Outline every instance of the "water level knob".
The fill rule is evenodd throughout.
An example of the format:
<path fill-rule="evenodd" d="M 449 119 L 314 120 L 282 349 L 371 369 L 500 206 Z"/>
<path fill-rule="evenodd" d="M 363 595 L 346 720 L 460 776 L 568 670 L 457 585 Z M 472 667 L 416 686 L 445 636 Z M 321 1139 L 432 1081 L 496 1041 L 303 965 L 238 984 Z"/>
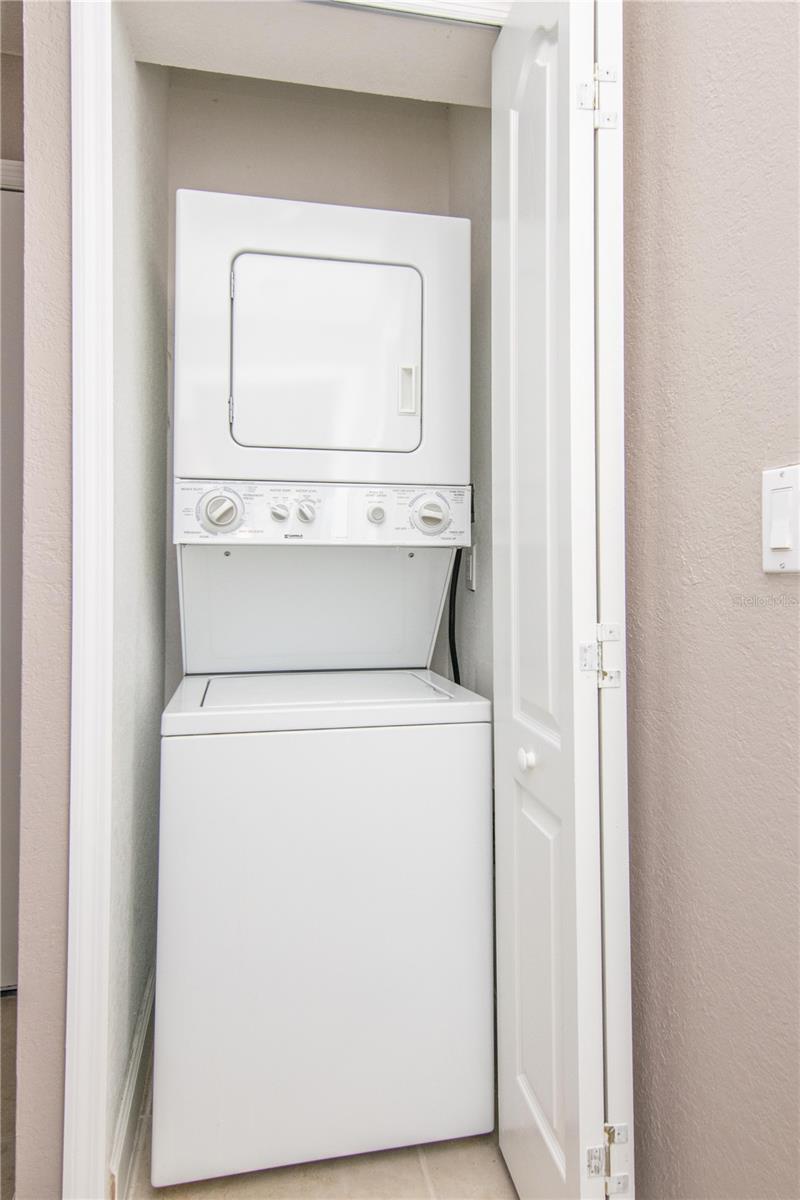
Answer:
<path fill-rule="evenodd" d="M 314 521 L 316 514 L 316 510 L 314 504 L 309 501 L 301 501 L 297 506 L 297 515 L 300 521 L 304 523 L 309 524 Z"/>

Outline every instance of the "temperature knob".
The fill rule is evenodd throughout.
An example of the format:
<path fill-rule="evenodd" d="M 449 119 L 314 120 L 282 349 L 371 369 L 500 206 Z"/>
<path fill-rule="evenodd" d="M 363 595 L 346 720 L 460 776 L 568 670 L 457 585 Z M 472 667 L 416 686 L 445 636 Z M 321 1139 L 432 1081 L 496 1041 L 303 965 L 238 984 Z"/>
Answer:
<path fill-rule="evenodd" d="M 309 501 L 301 501 L 297 506 L 297 515 L 300 521 L 306 524 L 310 524 L 314 521 L 316 514 L 316 510 L 314 504 Z"/>
<path fill-rule="evenodd" d="M 271 506 L 270 512 L 272 519 L 279 522 L 282 522 L 287 520 L 289 516 L 289 509 L 287 505 L 282 503 L 276 503 Z"/>
<path fill-rule="evenodd" d="M 386 519 L 386 511 L 383 505 L 379 504 L 371 504 L 367 510 L 367 518 L 371 523 L 380 524 Z"/>
<path fill-rule="evenodd" d="M 229 532 L 241 523 L 243 512 L 242 503 L 234 493 L 224 492 L 217 492 L 203 498 L 198 516 L 205 528 L 211 532 Z"/>
<path fill-rule="evenodd" d="M 446 502 L 437 496 L 427 496 L 420 499 L 416 504 L 412 512 L 412 520 L 415 527 L 423 533 L 432 535 L 442 532 L 450 524 L 451 518 L 449 507 Z"/>

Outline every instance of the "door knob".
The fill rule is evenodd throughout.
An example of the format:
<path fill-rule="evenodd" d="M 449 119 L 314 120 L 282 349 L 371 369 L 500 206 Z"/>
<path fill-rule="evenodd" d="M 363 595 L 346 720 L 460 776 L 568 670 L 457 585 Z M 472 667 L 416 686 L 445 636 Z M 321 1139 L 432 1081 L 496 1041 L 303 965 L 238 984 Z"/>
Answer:
<path fill-rule="evenodd" d="M 517 753 L 517 760 L 520 771 L 524 772 L 534 767 L 536 763 L 536 754 L 532 751 L 526 750 L 521 747 Z"/>

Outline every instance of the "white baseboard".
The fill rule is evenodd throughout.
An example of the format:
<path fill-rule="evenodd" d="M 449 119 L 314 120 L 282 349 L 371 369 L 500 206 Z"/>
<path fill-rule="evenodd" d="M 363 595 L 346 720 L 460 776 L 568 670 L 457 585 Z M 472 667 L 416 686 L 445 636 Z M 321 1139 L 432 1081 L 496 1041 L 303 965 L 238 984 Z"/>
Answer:
<path fill-rule="evenodd" d="M 129 1062 L 122 1094 L 109 1166 L 111 1184 L 110 1189 L 111 1200 L 124 1200 L 128 1193 L 146 1087 L 153 1040 L 154 973 L 151 969 L 147 982 L 134 1033 Z"/>

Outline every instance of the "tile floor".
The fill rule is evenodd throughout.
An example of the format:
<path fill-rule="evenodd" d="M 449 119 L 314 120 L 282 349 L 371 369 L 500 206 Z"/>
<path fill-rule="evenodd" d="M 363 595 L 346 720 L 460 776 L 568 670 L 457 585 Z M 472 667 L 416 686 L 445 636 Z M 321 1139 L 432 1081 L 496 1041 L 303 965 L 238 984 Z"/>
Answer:
<path fill-rule="evenodd" d="M 516 1200 L 517 1195 L 492 1135 L 313 1163 L 159 1189 L 150 1186 L 150 1112 L 140 1118 L 140 1138 L 128 1194 L 129 1200 L 240 1200 Z"/>
<path fill-rule="evenodd" d="M 0 1196 L 4 1200 L 10 1200 L 14 1192 L 14 1155 L 16 1080 L 16 995 L 4 995 L 0 1001 Z"/>
<path fill-rule="evenodd" d="M 128 1200 L 273 1200 L 517 1200 L 517 1195 L 492 1135 L 296 1166 L 159 1189 L 150 1186 L 150 1103 L 142 1117 Z M 2 1026 L 2 1132 L 0 1194 L 3 1200 L 13 1197 L 16 1022 L 16 996 L 3 996 L 0 1015 Z"/>

